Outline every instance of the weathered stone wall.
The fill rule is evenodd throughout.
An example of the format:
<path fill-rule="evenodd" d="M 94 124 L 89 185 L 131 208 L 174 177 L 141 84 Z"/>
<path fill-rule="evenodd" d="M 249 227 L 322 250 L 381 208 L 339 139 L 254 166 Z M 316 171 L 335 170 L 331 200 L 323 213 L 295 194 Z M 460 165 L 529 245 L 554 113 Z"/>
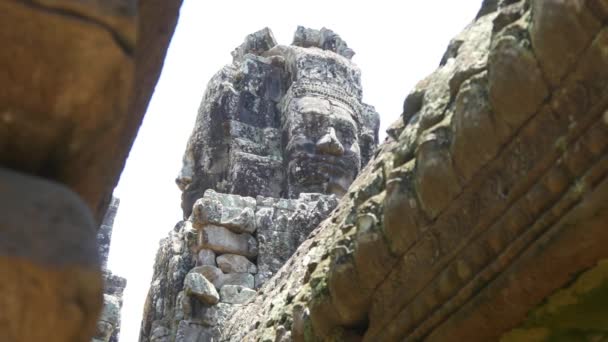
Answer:
<path fill-rule="evenodd" d="M 608 53 L 608 1 L 533 0 L 529 1 L 486 1 L 479 17 L 451 42 L 438 70 L 419 83 L 405 100 L 403 117 L 389 129 L 389 137 L 340 202 L 335 212 L 314 231 L 282 269 L 260 290 L 255 300 L 238 310 L 222 328 L 222 341 L 311 341 L 320 340 L 387 341 L 424 339 L 434 341 L 493 341 L 522 322 L 527 314 L 555 291 L 569 284 L 577 273 L 595 266 L 599 259 L 608 257 L 606 223 L 608 219 Z"/>
<path fill-rule="evenodd" d="M 103 275 L 104 290 L 103 299 L 103 308 L 97 324 L 97 331 L 91 342 L 118 342 L 120 336 L 121 310 L 123 301 L 122 296 L 127 283 L 126 279 L 115 275 L 110 270 L 104 270 Z"/>

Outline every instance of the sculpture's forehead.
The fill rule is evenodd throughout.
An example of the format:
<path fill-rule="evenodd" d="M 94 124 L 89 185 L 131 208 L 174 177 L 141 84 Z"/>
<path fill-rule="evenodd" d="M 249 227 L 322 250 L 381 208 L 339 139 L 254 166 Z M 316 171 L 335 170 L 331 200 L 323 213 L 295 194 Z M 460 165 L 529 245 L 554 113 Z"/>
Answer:
<path fill-rule="evenodd" d="M 294 108 L 296 112 L 304 114 L 314 113 L 318 114 L 327 115 L 331 115 L 332 106 L 329 100 L 319 96 L 318 97 L 312 96 L 306 96 L 294 99 L 293 103 L 295 108 Z"/>
<path fill-rule="evenodd" d="M 355 114 L 348 106 L 338 101 L 328 99 L 321 96 L 304 96 L 292 100 L 292 110 L 288 111 L 290 116 L 299 114 L 310 115 L 320 115 L 339 120 L 352 122 L 355 125 L 355 121 L 353 117 Z"/>
<path fill-rule="evenodd" d="M 360 79 L 361 73 L 359 68 L 350 60 L 333 52 L 313 47 L 309 48 L 294 47 L 292 46 L 282 52 L 289 70 L 295 80 L 306 79 L 314 79 L 332 83 L 336 82 L 343 85 L 347 82 L 349 87 L 356 87 L 360 91 Z"/>

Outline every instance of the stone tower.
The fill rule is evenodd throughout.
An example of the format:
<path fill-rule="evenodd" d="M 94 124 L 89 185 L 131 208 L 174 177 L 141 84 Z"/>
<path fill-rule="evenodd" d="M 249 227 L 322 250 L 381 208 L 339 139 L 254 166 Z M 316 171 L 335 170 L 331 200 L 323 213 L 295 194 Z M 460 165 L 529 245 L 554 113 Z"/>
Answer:
<path fill-rule="evenodd" d="M 232 51 L 233 61 L 212 78 L 204 95 L 176 182 L 182 191 L 182 206 L 184 218 L 161 244 L 156 260 L 153 279 L 146 303 L 139 341 L 193 341 L 208 340 L 219 335 L 223 321 L 250 299 L 284 264 L 311 232 L 335 207 L 361 169 L 370 159 L 378 142 L 379 117 L 373 107 L 362 103 L 361 72 L 351 60 L 354 53 L 338 35 L 327 29 L 316 30 L 298 27 L 291 46 L 278 45 L 269 29 L 264 29 L 247 36 L 244 43 Z"/>
<path fill-rule="evenodd" d="M 224 67 L 210 81 L 202 101 L 193 131 L 184 156 L 182 169 L 176 181 L 183 192 L 182 205 L 186 219 L 190 214 L 194 203 L 208 189 L 244 196 L 264 196 L 278 198 L 296 198 L 302 192 L 332 193 L 341 196 L 361 168 L 369 159 L 378 139 L 379 116 L 372 107 L 362 102 L 360 71 L 350 60 L 354 53 L 338 35 L 327 29 L 313 30 L 299 27 L 290 46 L 278 45 L 269 29 L 264 29 L 248 36 L 243 44 L 233 51 L 233 63 Z"/>
<path fill-rule="evenodd" d="M 117 342 L 119 339 L 121 317 L 122 299 L 123 293 L 126 286 L 126 279 L 114 274 L 107 268 L 107 264 L 109 253 L 115 216 L 116 216 L 120 203 L 119 198 L 112 197 L 110 203 L 99 229 L 97 233 L 97 239 L 103 274 L 104 285 L 103 308 L 101 315 L 97 323 L 97 333 L 91 342 Z"/>

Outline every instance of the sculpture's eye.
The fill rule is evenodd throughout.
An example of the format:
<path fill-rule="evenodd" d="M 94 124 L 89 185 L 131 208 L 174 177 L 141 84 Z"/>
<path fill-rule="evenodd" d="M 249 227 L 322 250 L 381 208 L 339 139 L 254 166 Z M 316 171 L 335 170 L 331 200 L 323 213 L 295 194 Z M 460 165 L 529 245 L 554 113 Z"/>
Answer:
<path fill-rule="evenodd" d="M 336 136 L 345 147 L 352 145 L 356 140 L 357 136 L 355 126 L 350 122 L 346 120 L 336 120 L 332 126 L 333 126 L 336 132 Z"/>

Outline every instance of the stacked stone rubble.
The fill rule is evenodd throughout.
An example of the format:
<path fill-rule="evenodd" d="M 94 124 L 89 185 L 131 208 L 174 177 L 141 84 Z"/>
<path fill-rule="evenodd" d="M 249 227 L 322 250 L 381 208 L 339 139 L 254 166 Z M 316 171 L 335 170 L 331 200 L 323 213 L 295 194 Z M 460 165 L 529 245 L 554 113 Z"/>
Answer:
<path fill-rule="evenodd" d="M 103 274 L 104 284 L 103 307 L 100 317 L 97 324 L 97 332 L 92 341 L 95 342 L 119 342 L 120 332 L 122 300 L 123 293 L 126 286 L 126 279 L 115 275 L 108 270 L 104 270 Z"/>
<path fill-rule="evenodd" d="M 156 256 L 152 280 L 145 305 L 140 337 L 140 341 L 170 341 L 174 339 L 179 321 L 184 317 L 181 302 L 177 297 L 183 287 L 184 279 L 189 270 L 195 266 L 195 262 L 193 250 L 196 244 L 196 235 L 189 221 L 180 221 L 168 235 L 168 237 L 162 240 Z M 179 301 L 180 305 L 176 305 Z"/>
<path fill-rule="evenodd" d="M 257 291 L 285 262 L 306 237 L 335 207 L 337 201 L 334 195 L 303 194 L 297 199 L 286 199 L 262 197 L 255 198 L 218 193 L 210 189 L 195 203 L 190 220 L 180 222 L 167 239 L 163 240 L 157 257 L 154 275 L 142 327 L 142 341 L 168 341 L 181 335 L 182 341 L 194 341 L 207 340 L 220 334 L 219 326 L 235 311 L 254 297 Z"/>

